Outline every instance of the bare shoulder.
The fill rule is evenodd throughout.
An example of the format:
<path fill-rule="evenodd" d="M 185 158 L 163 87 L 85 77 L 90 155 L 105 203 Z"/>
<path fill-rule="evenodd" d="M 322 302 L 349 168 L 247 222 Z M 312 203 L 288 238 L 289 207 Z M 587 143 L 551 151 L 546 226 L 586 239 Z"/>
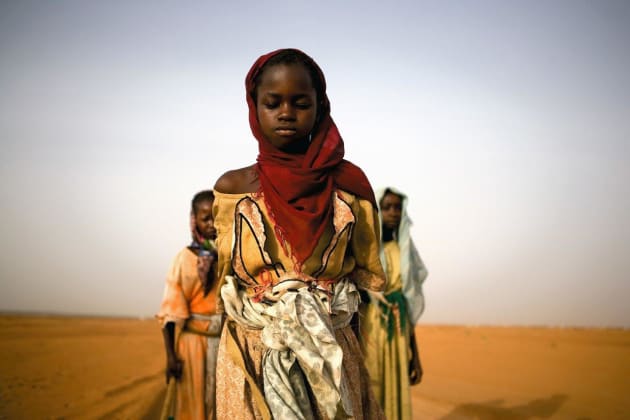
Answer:
<path fill-rule="evenodd" d="M 260 186 L 257 174 L 255 169 L 255 165 L 251 165 L 246 167 L 228 171 L 219 177 L 214 186 L 215 190 L 222 193 L 232 194 L 247 193 L 257 192 Z"/>

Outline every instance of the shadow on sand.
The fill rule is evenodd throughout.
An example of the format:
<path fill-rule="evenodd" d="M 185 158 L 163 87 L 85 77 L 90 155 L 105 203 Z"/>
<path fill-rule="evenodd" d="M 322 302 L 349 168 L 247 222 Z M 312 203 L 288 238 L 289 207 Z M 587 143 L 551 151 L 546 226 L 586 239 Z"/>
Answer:
<path fill-rule="evenodd" d="M 166 397 L 166 391 L 165 386 L 154 398 L 150 403 L 145 413 L 141 413 L 138 418 L 142 420 L 159 420 L 161 417 L 162 408 Z"/>
<path fill-rule="evenodd" d="M 511 406 L 503 406 L 503 400 L 494 400 L 486 402 L 476 403 L 467 403 L 461 404 L 454 408 L 452 412 L 441 418 L 441 420 L 474 419 L 524 420 L 535 418 L 548 418 L 552 416 L 569 397 L 563 394 L 557 394 L 547 398 L 534 400 L 526 404 Z"/>

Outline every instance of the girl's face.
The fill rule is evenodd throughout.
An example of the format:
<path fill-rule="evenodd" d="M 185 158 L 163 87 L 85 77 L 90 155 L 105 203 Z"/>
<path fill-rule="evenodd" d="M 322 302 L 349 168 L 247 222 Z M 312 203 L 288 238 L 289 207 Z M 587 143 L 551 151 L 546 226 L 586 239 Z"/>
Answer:
<path fill-rule="evenodd" d="M 257 117 L 263 136 L 276 148 L 289 152 L 304 152 L 308 146 L 308 138 L 315 125 L 317 113 L 317 105 L 316 92 L 313 86 L 311 78 L 306 68 L 300 64 L 278 64 L 265 69 L 261 77 L 257 90 Z"/>
<path fill-rule="evenodd" d="M 204 239 L 216 239 L 216 231 L 214 227 L 214 222 L 212 212 L 212 206 L 213 202 L 208 200 L 199 202 L 196 206 L 195 217 L 195 223 L 198 230 Z"/>
<path fill-rule="evenodd" d="M 381 201 L 381 211 L 383 226 L 393 230 L 398 228 L 401 220 L 402 208 L 402 199 L 399 195 L 391 193 L 386 193 Z"/>

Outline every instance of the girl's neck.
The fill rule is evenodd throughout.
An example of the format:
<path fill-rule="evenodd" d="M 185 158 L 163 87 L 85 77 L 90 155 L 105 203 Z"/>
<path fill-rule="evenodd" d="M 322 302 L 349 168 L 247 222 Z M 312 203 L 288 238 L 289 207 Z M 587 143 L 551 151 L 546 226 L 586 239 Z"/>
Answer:
<path fill-rule="evenodd" d="M 283 152 L 290 154 L 297 155 L 304 155 L 307 151 L 309 147 L 310 143 L 309 139 L 306 138 L 301 140 L 293 142 L 283 149 Z"/>
<path fill-rule="evenodd" d="M 397 239 L 397 229 L 392 229 L 385 226 L 382 226 L 382 240 L 385 244 L 385 242 L 389 242 Z"/>

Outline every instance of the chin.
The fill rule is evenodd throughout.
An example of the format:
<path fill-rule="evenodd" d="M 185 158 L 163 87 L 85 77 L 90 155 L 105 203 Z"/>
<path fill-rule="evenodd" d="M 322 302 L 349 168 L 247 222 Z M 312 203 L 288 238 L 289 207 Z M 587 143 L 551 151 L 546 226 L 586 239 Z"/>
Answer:
<path fill-rule="evenodd" d="M 309 145 L 308 141 L 302 140 L 295 140 L 282 146 L 280 149 L 285 152 L 290 153 L 305 153 L 308 149 Z"/>

